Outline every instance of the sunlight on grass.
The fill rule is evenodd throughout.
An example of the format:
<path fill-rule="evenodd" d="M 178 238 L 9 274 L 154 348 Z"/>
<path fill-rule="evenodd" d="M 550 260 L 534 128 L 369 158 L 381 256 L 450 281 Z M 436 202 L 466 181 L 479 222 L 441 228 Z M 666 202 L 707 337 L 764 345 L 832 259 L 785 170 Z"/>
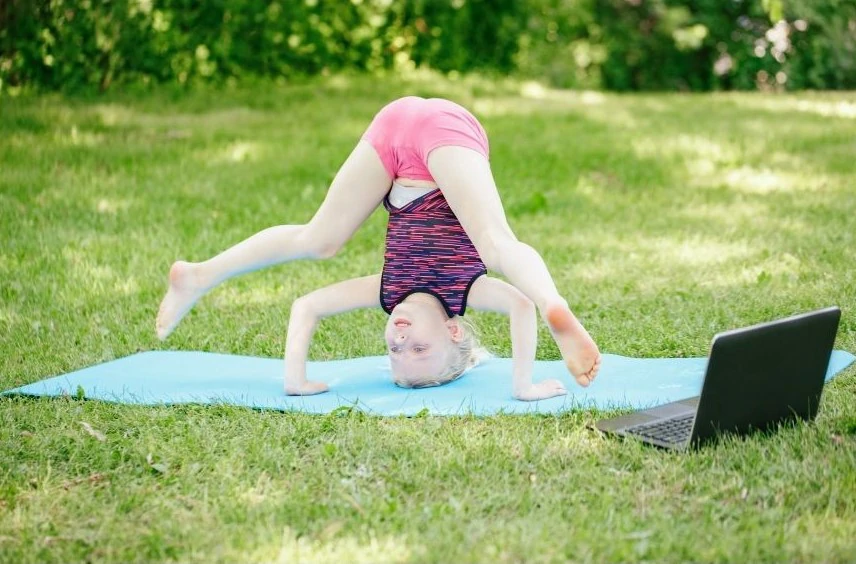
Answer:
<path fill-rule="evenodd" d="M 214 165 L 226 163 L 240 163 L 256 161 L 264 157 L 267 153 L 267 146 L 261 143 L 252 141 L 237 141 L 214 151 L 206 151 L 203 155 L 202 159 L 206 161 L 209 165 Z"/>
<path fill-rule="evenodd" d="M 585 90 L 580 91 L 574 90 L 559 90 L 547 87 L 538 82 L 532 81 L 526 81 L 521 85 L 520 92 L 520 96 L 525 99 L 542 100 L 550 100 L 564 103 L 568 105 L 577 105 L 581 104 L 587 106 L 602 105 L 606 102 L 607 98 L 603 93 L 595 91 Z"/>
<path fill-rule="evenodd" d="M 275 562 L 280 563 L 300 562 L 315 563 L 340 562 L 367 563 L 385 562 L 392 563 L 409 561 L 418 556 L 413 549 L 409 548 L 404 539 L 391 536 L 379 538 L 371 534 L 369 541 L 362 541 L 352 537 L 338 537 L 327 540 L 313 540 L 298 536 L 290 529 L 286 528 L 283 534 L 282 545 Z M 327 528 L 326 536 L 333 536 L 339 526 L 335 522 Z"/>
<path fill-rule="evenodd" d="M 486 117 L 494 117 L 512 115 L 519 116 L 524 115 L 528 115 L 545 110 L 543 103 L 536 101 L 522 101 L 517 98 L 504 98 L 502 99 L 491 99 L 475 100 L 472 105 L 472 109 L 475 114 Z"/>
<path fill-rule="evenodd" d="M 146 128 L 166 129 L 170 137 L 181 138 L 190 137 L 192 128 L 198 133 L 206 128 L 231 128 L 237 126 L 249 126 L 263 123 L 270 117 L 264 112 L 239 105 L 235 105 L 224 109 L 215 106 L 206 108 L 204 112 L 197 113 L 182 111 L 177 108 L 171 108 L 167 111 L 148 111 L 144 108 L 125 110 L 120 107 L 106 106 L 98 106 L 96 113 L 105 125 L 111 125 L 136 126 Z"/>
<path fill-rule="evenodd" d="M 659 159 L 668 156 L 682 160 L 691 180 L 692 185 L 713 187 L 722 185 L 749 194 L 768 194 L 774 192 L 812 191 L 821 189 L 828 184 L 827 177 L 821 173 L 811 173 L 812 165 L 803 161 L 800 157 L 780 152 L 772 152 L 764 159 L 767 166 L 760 167 L 747 165 L 731 166 L 745 159 L 745 152 L 762 153 L 767 151 L 768 139 L 753 136 L 754 147 L 750 149 L 740 148 L 736 144 L 696 135 L 683 134 L 664 139 L 640 138 L 633 142 L 634 153 L 641 158 Z"/>
<path fill-rule="evenodd" d="M 88 291 L 96 295 L 127 296 L 137 294 L 141 288 L 139 280 L 133 276 L 124 276 L 115 270 L 113 266 L 105 264 L 96 264 L 84 251 L 68 247 L 64 247 L 61 254 L 67 265 L 65 269 L 73 284 L 88 288 Z"/>
<path fill-rule="evenodd" d="M 92 112 L 98 116 L 102 124 L 109 127 L 115 127 L 133 123 L 138 113 L 125 106 L 117 104 L 99 104 L 92 107 Z"/>
<path fill-rule="evenodd" d="M 46 188 L 39 191 L 32 200 L 37 206 L 44 208 L 63 204 L 67 196 L 66 192 L 59 188 Z"/>
<path fill-rule="evenodd" d="M 132 206 L 132 201 L 128 199 L 117 199 L 99 198 L 94 207 L 98 213 L 110 215 L 116 215 L 117 213 L 126 211 Z"/>
<path fill-rule="evenodd" d="M 833 184 L 825 174 L 820 173 L 812 174 L 807 171 L 796 173 L 783 170 L 773 170 L 769 168 L 760 168 L 748 166 L 740 166 L 742 167 L 723 169 L 716 174 L 712 174 L 706 181 L 711 184 L 720 183 L 728 187 L 746 194 L 754 194 L 763 195 L 774 193 L 818 192 L 827 189 Z"/>
<path fill-rule="evenodd" d="M 597 108 L 599 115 L 607 116 L 600 111 L 608 102 L 609 98 L 601 92 L 590 91 L 556 90 L 535 81 L 525 81 L 513 87 L 513 94 L 502 92 L 492 96 L 476 96 L 469 105 L 477 115 L 488 117 L 513 116 L 539 114 L 579 112 L 586 113 Z M 621 118 L 626 119 L 628 125 L 634 121 L 633 116 L 627 112 L 621 112 Z"/>
<path fill-rule="evenodd" d="M 697 236 L 679 241 L 673 238 L 643 238 L 640 242 L 640 250 L 644 249 L 660 258 L 662 267 L 666 267 L 671 264 L 680 264 L 695 267 L 706 267 L 722 264 L 739 259 L 744 259 L 751 256 L 756 252 L 747 241 L 726 242 L 718 239 L 708 239 Z"/>
<path fill-rule="evenodd" d="M 834 118 L 856 120 L 856 101 L 848 100 L 833 100 L 811 99 L 788 96 L 761 96 L 744 94 L 732 96 L 739 105 L 781 113 L 797 112 L 811 114 L 828 118 Z"/>
<path fill-rule="evenodd" d="M 502 96 L 480 97 L 473 100 L 470 106 L 476 115 L 488 118 L 510 116 L 579 114 L 588 119 L 629 129 L 633 129 L 639 126 L 639 121 L 634 113 L 621 106 L 610 103 L 611 98 L 601 93 L 586 91 L 562 91 L 549 89 L 535 83 L 525 83 L 520 92 L 513 96 Z"/>
<path fill-rule="evenodd" d="M 101 145 L 106 140 L 103 134 L 86 131 L 76 125 L 72 125 L 68 130 L 58 130 L 55 137 L 56 141 L 73 146 L 94 147 Z"/>
<path fill-rule="evenodd" d="M 469 103 L 474 98 L 495 97 L 517 92 L 520 84 L 518 80 L 510 77 L 499 78 L 482 76 L 477 74 L 462 75 L 456 72 L 445 75 L 436 71 L 424 68 L 400 69 L 391 74 L 385 76 L 393 78 L 392 82 L 402 85 L 406 88 L 406 94 L 412 94 L 426 96 L 440 96 L 449 98 L 456 101 Z"/>
<path fill-rule="evenodd" d="M 2 306 L 0 309 L 0 323 L 4 323 L 8 326 L 15 324 L 20 323 L 23 319 L 19 312 L 15 311 L 9 306 Z"/>
<path fill-rule="evenodd" d="M 733 268 L 720 270 L 715 272 L 708 272 L 706 279 L 701 285 L 726 288 L 730 287 L 752 285 L 764 282 L 774 278 L 781 278 L 795 282 L 798 280 L 800 274 L 803 270 L 803 264 L 799 259 L 789 253 L 785 253 L 780 255 L 774 256 L 749 264 L 744 264 L 742 268 L 738 270 Z"/>
<path fill-rule="evenodd" d="M 574 425 L 565 429 L 562 435 L 557 436 L 545 446 L 543 454 L 545 458 L 557 457 L 571 461 L 578 456 L 597 456 L 603 449 L 605 442 L 604 436 L 592 429 L 582 425 Z M 569 399 L 576 395 L 582 396 L 586 393 L 579 388 L 572 385 L 569 389 Z"/>
<path fill-rule="evenodd" d="M 755 169 L 746 166 L 730 170 L 724 174 L 725 183 L 730 187 L 751 193 L 764 194 L 776 191 L 789 191 L 793 189 L 794 185 L 789 179 L 768 169 Z"/>
<path fill-rule="evenodd" d="M 666 237 L 649 237 L 637 236 L 632 239 L 613 239 L 609 242 L 599 241 L 600 248 L 607 249 L 597 260 L 574 272 L 574 276 L 586 284 L 597 285 L 627 279 L 628 274 L 632 273 L 634 291 L 641 295 L 657 295 L 669 282 L 661 273 L 681 270 L 687 278 L 702 287 L 713 288 L 723 288 L 747 286 L 774 279 L 796 282 L 808 267 L 801 259 L 787 252 L 769 254 L 746 238 L 730 241 L 697 235 L 681 239 Z M 727 211 L 719 211 L 725 215 L 729 215 Z"/>
<path fill-rule="evenodd" d="M 810 513 L 802 515 L 796 515 L 791 523 L 787 527 L 789 537 L 794 539 L 794 543 L 799 549 L 797 553 L 802 558 L 812 560 L 816 558 L 816 548 L 812 539 L 825 538 L 829 544 L 828 549 L 845 552 L 852 548 L 853 540 L 856 536 L 856 522 L 852 519 L 835 515 L 831 509 L 820 513 Z"/>
<path fill-rule="evenodd" d="M 707 174 L 713 171 L 718 165 L 737 161 L 740 156 L 740 151 L 734 145 L 708 137 L 690 134 L 680 134 L 663 138 L 657 138 L 656 142 L 652 142 L 652 139 L 644 136 L 632 141 L 632 145 L 635 155 L 644 158 L 660 158 L 664 156 L 680 156 L 688 159 L 691 172 Z"/>
<path fill-rule="evenodd" d="M 260 306 L 275 307 L 287 311 L 290 305 L 284 298 L 285 295 L 294 295 L 300 286 L 293 283 L 286 280 L 272 284 L 256 280 L 252 285 L 247 283 L 226 285 L 218 289 L 206 298 L 214 308 L 225 308 L 237 306 Z"/>
<path fill-rule="evenodd" d="M 679 213 L 684 217 L 701 219 L 706 221 L 731 227 L 736 227 L 748 221 L 762 217 L 767 207 L 760 202 L 740 201 L 738 205 L 717 203 L 697 203 L 684 209 Z M 799 227 L 803 225 L 798 219 L 794 218 L 792 227 Z"/>
<path fill-rule="evenodd" d="M 139 281 L 133 277 L 126 278 L 124 279 L 117 277 L 113 286 L 114 291 L 119 295 L 130 296 L 139 293 L 141 288 Z"/>
<path fill-rule="evenodd" d="M 20 264 L 19 260 L 14 256 L 5 252 L 0 255 L 0 272 L 7 273 L 11 273 L 13 269 L 17 268 Z"/>
<path fill-rule="evenodd" d="M 99 282 L 115 279 L 115 274 L 113 270 L 110 266 L 97 264 L 91 261 L 89 257 L 83 251 L 69 247 L 65 247 L 62 251 L 62 255 L 68 266 L 68 270 L 76 280 L 76 282 L 85 286 L 89 284 L 94 284 L 100 286 Z"/>
<path fill-rule="evenodd" d="M 353 85 L 353 81 L 351 77 L 344 75 L 335 75 L 326 79 L 325 84 L 334 90 L 345 91 Z"/>
<path fill-rule="evenodd" d="M 625 278 L 628 271 L 649 272 L 644 276 L 639 276 L 635 282 L 640 291 L 649 291 L 663 283 L 658 274 L 672 268 L 676 265 L 705 273 L 705 278 L 709 277 L 712 267 L 725 266 L 753 257 L 757 252 L 747 241 L 726 242 L 721 240 L 696 236 L 684 239 L 676 239 L 668 237 L 654 237 L 634 236 L 632 240 L 615 238 L 608 242 L 599 241 L 601 248 L 607 248 L 611 251 L 577 272 L 577 276 L 586 283 L 595 284 Z"/>
<path fill-rule="evenodd" d="M 667 268 L 676 261 L 683 267 L 696 272 L 697 281 L 701 287 L 724 288 L 751 285 L 778 277 L 796 281 L 803 269 L 803 263 L 792 254 L 784 253 L 762 258 L 758 249 L 746 242 L 727 244 L 688 242 L 681 245 L 671 241 L 661 241 L 655 248 L 666 257 L 671 258 L 662 261 L 661 268 Z"/>
<path fill-rule="evenodd" d="M 240 500 L 248 505 L 252 507 L 267 503 L 275 505 L 281 505 L 287 492 L 281 489 L 278 484 L 275 484 L 267 472 L 262 472 L 253 487 L 236 492 L 235 498 Z"/>

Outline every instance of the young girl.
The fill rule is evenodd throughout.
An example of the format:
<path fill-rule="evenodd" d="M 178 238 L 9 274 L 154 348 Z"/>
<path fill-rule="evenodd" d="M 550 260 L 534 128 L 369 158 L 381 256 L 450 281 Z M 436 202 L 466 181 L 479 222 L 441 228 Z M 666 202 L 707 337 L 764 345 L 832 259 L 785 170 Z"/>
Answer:
<path fill-rule="evenodd" d="M 415 387 L 440 384 L 458 377 L 472 362 L 473 337 L 460 318 L 466 307 L 507 313 L 511 320 L 514 396 L 523 400 L 543 399 L 566 393 L 564 386 L 557 380 L 530 382 L 537 338 L 536 306 L 547 323 L 568 368 L 579 384 L 587 387 L 596 377 L 602 359 L 595 343 L 561 297 L 539 253 L 516 239 L 508 224 L 489 165 L 488 139 L 481 125 L 466 109 L 448 100 L 407 97 L 388 104 L 377 115 L 335 177 L 321 206 L 308 224 L 271 226 L 203 263 L 174 262 L 169 272 L 169 288 L 157 315 L 158 337 L 165 339 L 199 298 L 226 279 L 246 272 L 300 258 L 326 258 L 334 255 L 382 201 L 390 213 L 383 274 L 343 281 L 298 298 L 292 306 L 285 351 L 285 393 L 292 395 L 309 395 L 327 391 L 326 384 L 306 380 L 305 365 L 311 337 L 320 318 L 360 307 L 381 307 L 390 314 L 385 333 L 394 381 L 400 385 Z M 486 275 L 486 268 L 503 274 L 511 284 Z"/>

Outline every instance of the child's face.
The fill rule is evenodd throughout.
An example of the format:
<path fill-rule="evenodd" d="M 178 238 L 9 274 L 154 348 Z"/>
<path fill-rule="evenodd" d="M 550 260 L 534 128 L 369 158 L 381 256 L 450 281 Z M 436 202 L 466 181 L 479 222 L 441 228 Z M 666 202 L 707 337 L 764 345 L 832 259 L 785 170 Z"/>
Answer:
<path fill-rule="evenodd" d="M 429 381 L 441 375 L 449 364 L 455 332 L 441 309 L 429 302 L 417 301 L 405 301 L 394 308 L 386 325 L 385 338 L 387 344 L 393 377 L 396 382 L 419 383 Z"/>

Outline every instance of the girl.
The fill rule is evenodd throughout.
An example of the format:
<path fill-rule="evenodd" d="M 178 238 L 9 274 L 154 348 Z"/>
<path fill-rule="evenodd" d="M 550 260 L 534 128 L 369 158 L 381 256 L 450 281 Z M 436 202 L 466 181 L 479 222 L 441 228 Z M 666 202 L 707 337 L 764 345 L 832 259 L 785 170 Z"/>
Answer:
<path fill-rule="evenodd" d="M 295 396 L 326 392 L 326 384 L 306 380 L 305 363 L 311 337 L 319 318 L 361 307 L 381 307 L 391 315 L 385 331 L 394 381 L 405 386 L 437 385 L 455 378 L 472 363 L 473 338 L 460 318 L 466 307 L 504 312 L 510 316 L 515 397 L 524 400 L 542 399 L 566 393 L 561 381 L 530 382 L 537 337 L 536 306 L 547 323 L 568 368 L 579 384 L 587 387 L 596 377 L 602 359 L 595 343 L 561 297 L 539 253 L 516 239 L 508 224 L 489 165 L 488 139 L 481 125 L 466 109 L 448 100 L 407 97 L 388 104 L 377 115 L 335 177 L 321 206 L 308 224 L 271 226 L 203 263 L 175 262 L 169 271 L 169 289 L 157 314 L 157 336 L 164 340 L 199 298 L 226 279 L 246 272 L 300 258 L 326 258 L 334 255 L 382 201 L 390 213 L 383 274 L 348 280 L 313 292 L 294 301 L 288 327 L 285 357 L 285 393 Z M 486 268 L 503 274 L 511 283 L 487 276 Z"/>

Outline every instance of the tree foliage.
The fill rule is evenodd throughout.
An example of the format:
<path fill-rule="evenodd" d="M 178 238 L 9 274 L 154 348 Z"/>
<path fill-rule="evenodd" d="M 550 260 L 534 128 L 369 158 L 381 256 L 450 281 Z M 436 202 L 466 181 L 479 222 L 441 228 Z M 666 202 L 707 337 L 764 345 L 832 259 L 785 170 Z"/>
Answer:
<path fill-rule="evenodd" d="M 1 0 L 0 11 L 0 89 L 28 85 L 51 90 L 107 89 L 116 82 L 126 84 L 219 82 L 248 76 L 291 77 L 347 70 L 368 71 L 429 67 L 442 71 L 519 73 L 562 86 L 621 90 L 797 88 L 856 88 L 856 4 L 851 0 L 361 0 L 33 0 Z"/>

